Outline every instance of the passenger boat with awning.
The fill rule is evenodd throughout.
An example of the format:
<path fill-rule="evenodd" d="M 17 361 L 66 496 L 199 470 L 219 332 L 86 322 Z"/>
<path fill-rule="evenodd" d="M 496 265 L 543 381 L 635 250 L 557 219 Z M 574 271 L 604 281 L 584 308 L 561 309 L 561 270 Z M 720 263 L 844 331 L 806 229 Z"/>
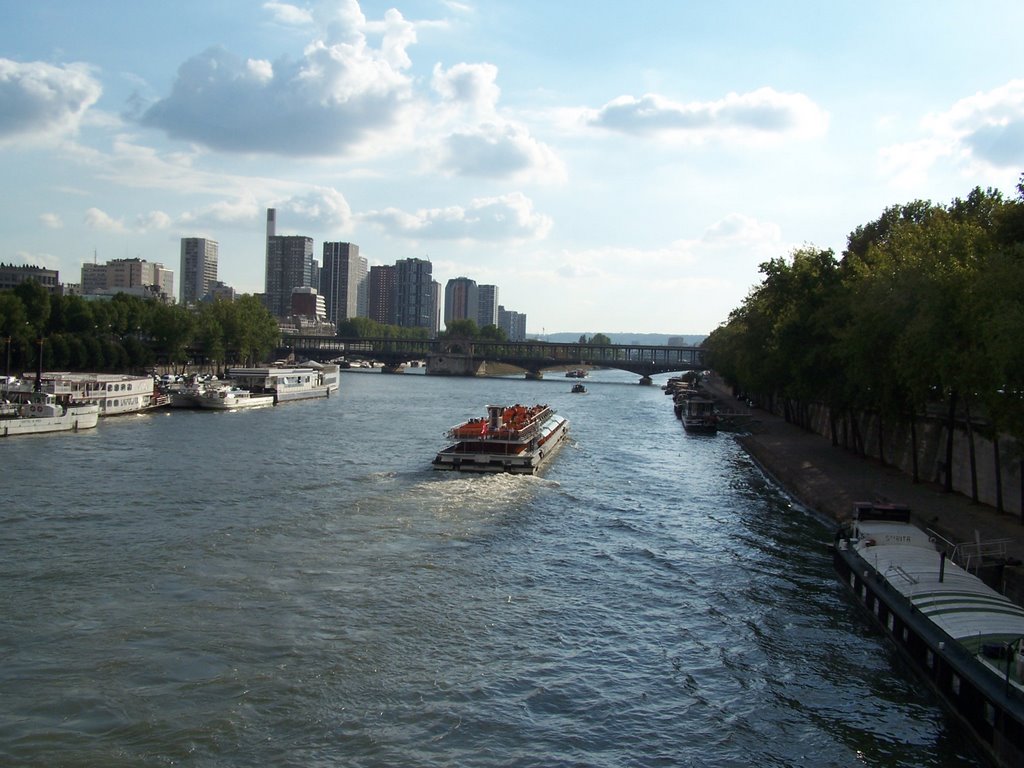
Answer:
<path fill-rule="evenodd" d="M 568 420 L 557 414 L 548 405 L 516 406 L 488 405 L 485 417 L 471 419 L 448 430 L 446 434 L 454 443 L 438 453 L 433 462 L 434 469 L 476 472 L 505 472 L 521 474 L 534 474 L 562 445 L 568 439 Z"/>

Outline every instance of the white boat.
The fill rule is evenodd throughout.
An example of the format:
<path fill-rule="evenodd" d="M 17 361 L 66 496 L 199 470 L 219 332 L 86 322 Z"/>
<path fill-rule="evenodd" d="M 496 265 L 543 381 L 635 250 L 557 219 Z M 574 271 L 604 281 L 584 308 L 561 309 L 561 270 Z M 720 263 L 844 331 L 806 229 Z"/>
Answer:
<path fill-rule="evenodd" d="M 558 415 L 547 405 L 524 406 L 518 405 L 511 406 L 489 405 L 486 418 L 475 418 L 451 428 L 445 433 L 455 442 L 438 453 L 433 462 L 434 469 L 476 472 L 504 472 L 520 474 L 534 474 L 562 445 L 568 439 L 568 420 Z"/>
<path fill-rule="evenodd" d="M 232 410 L 245 408 L 268 407 L 274 405 L 274 397 L 270 395 L 255 395 L 247 390 L 228 385 L 223 385 L 215 387 L 208 387 L 194 397 L 199 408 L 219 410 Z"/>
<path fill-rule="evenodd" d="M 96 427 L 99 417 L 99 407 L 95 404 L 63 406 L 52 395 L 41 393 L 14 409 L 8 403 L 0 411 L 0 437 L 24 434 L 38 434 L 65 431 L 76 431 Z"/>
<path fill-rule="evenodd" d="M 968 569 L 999 552 L 996 543 L 937 546 L 940 537 L 911 523 L 910 509 L 904 506 L 858 503 L 853 520 L 838 531 L 833 549 L 833 562 L 840 579 L 901 654 L 959 718 L 997 766 L 1024 766 L 1024 609 L 987 585 Z"/>
<path fill-rule="evenodd" d="M 100 417 L 136 413 L 164 406 L 168 403 L 168 397 L 155 390 L 155 382 L 151 376 L 137 376 L 116 374 L 65 372 L 43 372 L 39 379 L 40 390 L 74 406 L 94 404 L 98 407 Z M 12 398 L 20 398 L 27 401 L 35 390 L 35 379 L 24 375 L 21 380 L 8 384 L 8 389 Z"/>
<path fill-rule="evenodd" d="M 339 366 L 332 364 L 309 363 L 296 367 L 285 367 L 273 366 L 254 368 L 232 368 L 228 370 L 228 377 L 254 394 L 271 395 L 275 403 L 311 398 L 328 397 L 332 392 L 337 391 L 339 384 Z"/>

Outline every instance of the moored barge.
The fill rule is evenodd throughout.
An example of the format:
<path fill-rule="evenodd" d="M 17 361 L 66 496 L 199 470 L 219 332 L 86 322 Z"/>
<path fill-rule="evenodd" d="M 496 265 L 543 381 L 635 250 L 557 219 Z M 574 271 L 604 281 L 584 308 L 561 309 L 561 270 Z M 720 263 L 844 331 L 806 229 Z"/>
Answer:
<path fill-rule="evenodd" d="M 455 442 L 438 453 L 433 462 L 434 469 L 476 472 L 505 472 L 519 474 L 534 474 L 561 446 L 568 439 L 568 420 L 557 414 L 548 405 L 516 406 L 488 405 L 486 417 L 471 419 L 448 430 L 446 435 Z"/>
<path fill-rule="evenodd" d="M 1024 766 L 1024 610 L 952 560 L 944 547 L 937 546 L 936 537 L 912 524 L 909 508 L 902 506 L 858 503 L 852 520 L 837 532 L 832 555 L 838 575 L 867 613 L 950 709 L 962 721 L 998 766 Z"/>

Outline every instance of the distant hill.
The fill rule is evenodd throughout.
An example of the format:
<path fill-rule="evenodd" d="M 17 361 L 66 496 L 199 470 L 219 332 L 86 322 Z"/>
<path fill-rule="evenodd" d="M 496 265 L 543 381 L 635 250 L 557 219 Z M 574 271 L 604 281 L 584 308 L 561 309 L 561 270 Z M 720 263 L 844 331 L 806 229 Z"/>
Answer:
<path fill-rule="evenodd" d="M 706 335 L 665 334 L 649 333 L 605 333 L 614 344 L 632 344 L 658 346 L 669 345 L 670 341 L 672 346 L 697 346 L 705 339 Z M 594 333 L 582 333 L 562 332 L 542 335 L 530 335 L 530 338 L 560 343 L 571 343 L 579 341 L 580 336 L 584 335 L 589 339 Z"/>

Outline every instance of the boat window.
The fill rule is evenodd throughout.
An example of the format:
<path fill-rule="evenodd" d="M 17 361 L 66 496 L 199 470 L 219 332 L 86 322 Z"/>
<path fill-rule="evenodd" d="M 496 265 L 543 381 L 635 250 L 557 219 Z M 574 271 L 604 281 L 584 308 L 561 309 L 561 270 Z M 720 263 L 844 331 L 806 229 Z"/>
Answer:
<path fill-rule="evenodd" d="M 961 681 L 959 676 L 953 673 L 951 680 L 951 688 L 954 694 L 959 695 L 961 686 Z"/>
<path fill-rule="evenodd" d="M 995 709 L 992 703 L 986 700 L 984 710 L 984 714 L 986 722 L 990 725 L 995 725 Z"/>
<path fill-rule="evenodd" d="M 934 654 L 932 650 L 928 649 L 926 653 L 926 666 L 930 669 L 934 669 Z"/>

